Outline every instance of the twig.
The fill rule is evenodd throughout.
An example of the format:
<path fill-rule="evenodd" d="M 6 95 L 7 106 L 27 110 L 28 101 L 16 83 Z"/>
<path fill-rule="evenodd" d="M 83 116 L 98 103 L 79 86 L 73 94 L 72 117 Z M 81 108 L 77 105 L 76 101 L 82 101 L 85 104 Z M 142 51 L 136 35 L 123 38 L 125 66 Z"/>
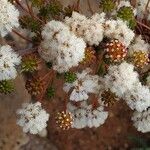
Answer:
<path fill-rule="evenodd" d="M 146 5 L 145 8 L 144 14 L 146 14 L 148 6 L 150 2 L 150 0 L 148 0 Z"/>
<path fill-rule="evenodd" d="M 94 12 L 91 7 L 89 0 L 87 0 L 90 12 L 93 14 L 94 14 Z"/>
<path fill-rule="evenodd" d="M 23 39 L 31 43 L 32 43 L 32 40 L 29 39 L 15 30 L 13 28 L 12 31 L 14 33 Z"/>
<path fill-rule="evenodd" d="M 16 0 L 16 2 L 22 9 L 23 10 L 32 17 L 36 19 L 43 24 L 45 24 L 41 19 L 34 15 L 29 12 L 18 0 Z"/>
<path fill-rule="evenodd" d="M 136 21 L 138 24 L 144 27 L 149 30 L 150 30 L 150 27 L 138 21 Z"/>
<path fill-rule="evenodd" d="M 80 0 L 78 0 L 77 3 L 77 9 L 79 12 L 80 6 Z"/>

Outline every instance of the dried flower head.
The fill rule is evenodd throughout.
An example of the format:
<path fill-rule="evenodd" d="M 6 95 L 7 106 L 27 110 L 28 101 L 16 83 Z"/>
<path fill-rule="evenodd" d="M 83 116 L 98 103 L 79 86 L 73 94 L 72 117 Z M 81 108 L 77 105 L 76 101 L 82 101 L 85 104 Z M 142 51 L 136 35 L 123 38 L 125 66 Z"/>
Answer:
<path fill-rule="evenodd" d="M 44 89 L 44 87 L 45 83 L 38 77 L 39 78 L 34 78 L 27 80 L 25 87 L 26 85 L 26 88 L 31 95 L 36 96 L 40 94 L 41 94 L 41 93 Z"/>
<path fill-rule="evenodd" d="M 63 130 L 67 130 L 71 128 L 73 121 L 73 120 L 72 116 L 70 112 L 66 112 L 62 111 L 63 112 L 58 112 L 55 119 L 56 119 L 56 122 L 57 126 Z"/>
<path fill-rule="evenodd" d="M 81 63 L 86 64 L 94 62 L 96 58 L 94 48 L 92 47 L 87 47 L 85 50 L 85 57 Z"/>
<path fill-rule="evenodd" d="M 132 56 L 132 60 L 133 64 L 137 67 L 142 68 L 146 65 L 148 65 L 149 60 L 147 52 L 139 51 L 134 51 Z"/>
<path fill-rule="evenodd" d="M 117 96 L 109 90 L 104 90 L 106 91 L 102 92 L 101 97 L 101 101 L 105 104 L 103 105 L 110 106 L 111 106 L 115 104 L 118 100 Z"/>
<path fill-rule="evenodd" d="M 112 61 L 114 62 L 118 62 L 122 60 L 124 60 L 124 58 L 125 58 L 127 54 L 127 50 L 124 45 L 120 42 L 118 41 L 120 40 L 111 40 L 111 42 L 107 43 L 106 46 L 106 58 L 108 58 Z"/>

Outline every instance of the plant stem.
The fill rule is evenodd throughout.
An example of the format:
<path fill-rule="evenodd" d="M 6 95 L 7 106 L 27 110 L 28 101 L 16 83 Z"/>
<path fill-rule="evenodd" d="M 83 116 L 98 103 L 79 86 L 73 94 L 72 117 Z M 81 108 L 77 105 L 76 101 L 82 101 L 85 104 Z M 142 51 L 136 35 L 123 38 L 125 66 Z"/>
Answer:
<path fill-rule="evenodd" d="M 94 14 L 94 13 L 91 7 L 89 0 L 87 0 L 90 12 L 93 14 Z"/>
<path fill-rule="evenodd" d="M 22 9 L 23 10 L 28 14 L 35 19 L 36 19 L 43 24 L 45 24 L 43 21 L 36 16 L 34 15 L 30 12 L 17 0 L 16 1 L 16 2 Z M 27 7 L 28 7 L 28 6 L 27 5 Z M 30 8 L 29 7 L 29 9 L 30 9 Z"/>
<path fill-rule="evenodd" d="M 29 39 L 15 30 L 13 29 L 12 28 L 12 32 L 19 36 L 21 38 L 31 43 L 32 43 L 32 40 Z"/>
<path fill-rule="evenodd" d="M 146 25 L 141 22 L 137 21 L 138 24 L 144 27 L 149 30 L 150 30 L 150 27 Z"/>

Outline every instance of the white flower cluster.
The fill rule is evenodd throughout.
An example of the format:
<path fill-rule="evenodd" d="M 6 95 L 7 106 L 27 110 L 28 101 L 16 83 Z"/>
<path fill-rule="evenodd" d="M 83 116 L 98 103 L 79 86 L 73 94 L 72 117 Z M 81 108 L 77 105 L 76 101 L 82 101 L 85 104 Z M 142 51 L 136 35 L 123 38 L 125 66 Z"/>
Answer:
<path fill-rule="evenodd" d="M 65 83 L 64 88 L 63 88 L 65 92 L 69 92 L 71 88 L 72 90 L 70 97 L 70 100 L 73 101 L 80 101 L 87 100 L 89 98 L 88 94 L 91 93 L 97 93 L 98 91 L 98 85 L 99 77 L 96 75 L 92 75 L 88 74 L 92 71 L 88 68 L 81 73 L 76 73 L 77 77 L 77 79 L 72 83 Z"/>
<path fill-rule="evenodd" d="M 7 34 L 12 31 L 12 28 L 20 26 L 19 25 L 19 11 L 15 8 L 14 4 L 13 6 L 10 2 L 7 1 L 9 0 L 0 0 L 0 7 L 1 5 L 0 12 L 0 35 L 3 37 Z"/>
<path fill-rule="evenodd" d="M 146 86 L 141 85 L 141 83 L 139 82 L 137 82 L 132 89 L 132 90 L 126 92 L 125 96 L 124 97 L 124 98 L 126 101 L 128 105 L 131 109 L 134 109 L 138 111 L 138 112 L 142 112 L 142 111 L 147 109 L 150 105 L 150 89 Z"/>
<path fill-rule="evenodd" d="M 132 119 L 134 123 L 134 125 L 137 129 L 137 130 L 142 132 L 143 133 L 150 132 L 150 108 L 148 108 L 148 109 L 142 112 L 134 112 Z"/>
<path fill-rule="evenodd" d="M 134 71 L 134 66 L 131 64 L 126 63 L 128 62 L 124 62 L 119 65 L 114 65 L 109 67 L 108 69 L 108 73 L 105 75 L 104 80 L 104 84 L 106 89 L 109 89 L 119 97 L 123 97 L 126 91 L 127 93 L 128 89 L 129 91 L 133 89 L 134 86 L 135 85 L 133 84 L 140 80 L 138 80 L 138 76 L 137 72 Z"/>
<path fill-rule="evenodd" d="M 105 24 L 104 27 L 105 25 L 105 30 L 104 35 L 109 38 L 115 39 L 119 39 L 120 43 L 121 42 L 127 47 L 129 46 L 131 42 L 134 38 L 135 35 L 133 31 L 129 28 L 125 22 L 119 19 L 117 20 L 106 20 Z"/>
<path fill-rule="evenodd" d="M 22 128 L 23 126 L 23 130 L 26 134 L 28 132 L 32 134 L 37 134 L 41 132 L 41 131 L 47 127 L 47 122 L 49 118 L 49 113 L 48 115 L 44 109 L 42 109 L 41 104 L 40 102 L 37 102 L 33 104 L 32 103 L 28 104 L 28 103 L 23 105 L 23 108 L 18 110 L 17 113 L 19 116 L 20 114 L 20 119 L 18 119 L 17 124 L 21 126 Z"/>
<path fill-rule="evenodd" d="M 146 15 L 149 15 L 147 16 L 148 20 L 150 20 L 150 3 L 148 4 L 148 0 L 137 0 L 137 5 L 136 8 L 137 8 L 137 15 L 139 18 L 142 18 L 145 17 Z M 145 15 L 145 10 L 147 11 Z M 146 10 L 146 6 L 147 6 L 147 10 Z M 148 4 L 148 5 L 147 4 Z"/>
<path fill-rule="evenodd" d="M 141 35 L 139 36 L 137 36 L 134 41 L 133 44 L 132 43 L 129 47 L 129 54 L 131 54 L 132 56 L 133 52 L 137 51 L 141 51 L 149 53 L 148 52 L 150 48 L 150 45 L 143 40 Z"/>
<path fill-rule="evenodd" d="M 42 46 L 42 50 L 39 50 L 41 57 L 47 61 L 52 61 L 54 70 L 56 70 L 61 73 L 64 72 L 68 71 L 71 67 L 77 66 L 80 61 L 84 58 L 84 54 L 86 45 L 83 39 L 77 37 L 72 33 L 69 31 L 69 27 L 62 23 L 63 22 L 55 21 L 53 20 L 46 24 L 43 31 L 42 32 L 43 42 L 41 46 Z"/>
<path fill-rule="evenodd" d="M 20 64 L 21 62 L 21 57 L 13 51 L 13 49 L 8 45 L 3 45 L 5 46 L 0 46 L 0 80 L 6 80 L 13 79 L 17 76 L 17 72 L 15 66 Z"/>
<path fill-rule="evenodd" d="M 89 107 L 86 103 L 82 103 L 82 106 L 79 108 L 78 108 L 74 106 L 70 103 L 68 103 L 67 108 L 68 111 L 72 113 L 73 117 L 73 123 L 72 127 L 75 128 L 79 129 L 87 127 L 91 128 L 94 127 L 98 127 L 103 124 L 104 124 L 104 123 L 108 116 L 108 112 L 104 111 L 104 108 L 101 106 L 95 109 L 93 109 L 92 105 L 89 105 Z"/>
<path fill-rule="evenodd" d="M 103 80 L 104 80 L 104 84 L 106 89 L 110 89 L 110 91 L 116 94 L 119 98 L 123 98 L 132 110 L 133 109 L 134 109 L 140 112 L 147 109 L 150 105 L 150 91 L 148 87 L 141 84 L 138 78 L 138 76 L 137 72 L 134 71 L 134 66 L 125 62 L 124 62 L 117 66 L 118 65 L 110 66 L 108 69 L 108 74 L 106 75 L 105 76 Z"/>
<path fill-rule="evenodd" d="M 86 16 L 80 14 L 76 12 L 73 12 L 72 15 L 72 17 L 66 17 L 65 19 L 65 23 L 69 26 L 71 31 L 75 33 L 77 36 L 82 37 L 85 41 L 87 43 L 90 45 L 99 45 L 99 43 L 103 40 L 104 28 L 102 23 L 103 23 L 105 19 L 104 20 L 105 14 L 103 13 L 99 15 L 97 14 L 93 16 L 91 16 L 93 17 L 89 19 L 85 17 Z"/>

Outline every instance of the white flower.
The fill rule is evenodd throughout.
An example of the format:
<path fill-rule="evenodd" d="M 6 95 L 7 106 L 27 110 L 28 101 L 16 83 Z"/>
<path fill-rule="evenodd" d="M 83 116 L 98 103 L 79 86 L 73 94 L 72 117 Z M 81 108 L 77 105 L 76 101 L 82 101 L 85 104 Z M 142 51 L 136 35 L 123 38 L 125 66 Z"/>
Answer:
<path fill-rule="evenodd" d="M 20 115 L 20 117 L 17 122 L 18 125 L 22 127 L 23 127 L 23 131 L 26 133 L 28 132 L 32 134 L 38 134 L 44 129 L 47 127 L 47 122 L 49 118 L 49 113 L 48 115 L 44 109 L 42 109 L 41 104 L 40 102 L 37 102 L 33 104 L 32 103 L 28 104 L 29 103 L 24 104 L 22 109 L 19 109 L 17 112 L 18 115 Z"/>
<path fill-rule="evenodd" d="M 106 15 L 103 11 L 102 13 L 98 14 L 100 13 L 96 13 L 91 17 L 91 21 L 92 20 L 100 24 L 106 23 L 105 22 L 106 18 L 105 17 Z"/>
<path fill-rule="evenodd" d="M 105 30 L 104 35 L 109 38 L 113 39 L 117 39 L 121 42 L 127 47 L 129 46 L 135 35 L 133 31 L 127 26 L 126 22 L 123 21 L 119 19 L 117 20 L 107 20 L 105 23 Z"/>
<path fill-rule="evenodd" d="M 149 106 L 150 108 L 150 91 L 148 87 L 146 86 L 142 86 L 140 82 L 139 82 L 135 84 L 132 90 L 126 92 L 126 93 L 124 98 L 131 109 L 136 109 L 137 111 L 142 112 L 144 110 L 146 110 Z"/>
<path fill-rule="evenodd" d="M 106 89 L 110 89 L 111 91 L 111 92 L 115 93 L 118 97 L 122 98 L 124 96 L 125 92 L 129 90 L 130 91 L 134 87 L 134 83 L 139 82 L 138 77 L 137 71 L 136 73 L 134 70 L 134 66 L 131 64 L 129 64 L 125 62 L 124 62 L 119 65 L 117 65 L 109 66 L 108 71 L 108 75 L 107 73 L 104 77 L 104 84 Z"/>
<path fill-rule="evenodd" d="M 19 20 L 18 22 L 19 16 L 19 11 L 15 8 L 14 4 L 13 6 L 10 2 L 7 1 L 9 0 L 0 0 L 0 7 L 1 5 L 0 12 L 0 35 L 3 37 L 7 34 L 12 31 L 12 28 L 20 26 L 19 25 Z"/>
<path fill-rule="evenodd" d="M 132 43 L 129 47 L 129 54 L 131 55 L 134 53 L 132 52 L 139 51 L 148 52 L 150 47 L 150 45 L 143 40 L 141 35 L 139 36 L 137 36 L 134 41 L 133 44 Z"/>
<path fill-rule="evenodd" d="M 65 17 L 65 22 L 70 28 L 70 30 L 78 36 L 82 36 L 83 34 L 83 30 L 81 30 L 81 26 L 83 26 L 88 19 L 86 18 L 87 17 L 76 12 L 72 12 L 72 16 L 70 17 Z"/>
<path fill-rule="evenodd" d="M 148 4 L 148 0 L 137 0 L 137 5 L 136 8 L 137 8 L 137 15 L 139 18 L 144 18 L 146 16 L 148 17 L 148 20 L 150 20 L 150 3 Z M 147 13 L 146 14 L 144 14 L 145 13 L 145 9 L 147 5 Z M 148 5 L 147 4 L 148 4 Z"/>
<path fill-rule="evenodd" d="M 97 107 L 99 108 L 94 109 L 93 110 L 92 105 L 88 105 L 85 103 L 78 108 L 69 103 L 67 106 L 67 110 L 72 113 L 73 117 L 73 123 L 72 127 L 75 128 L 79 129 L 87 127 L 91 128 L 94 127 L 98 127 L 103 124 L 104 124 L 104 123 L 108 116 L 108 112 L 104 111 L 104 108 L 101 106 Z"/>
<path fill-rule="evenodd" d="M 72 17 L 66 17 L 65 19 L 65 23 L 69 26 L 71 31 L 75 33 L 77 36 L 82 37 L 85 41 L 87 43 L 90 45 L 99 45 L 99 44 L 103 39 L 104 28 L 103 27 L 102 22 L 104 22 L 104 14 L 98 15 L 99 14 L 95 14 L 92 18 L 93 19 L 88 19 L 84 16 L 76 12 L 73 12 Z M 103 18 L 100 18 L 101 17 Z"/>
<path fill-rule="evenodd" d="M 137 130 L 142 132 L 143 133 L 150 132 L 150 108 L 148 108 L 148 109 L 142 112 L 136 112 L 138 111 L 134 112 L 132 119 L 134 123 L 134 125 L 137 129 Z"/>
<path fill-rule="evenodd" d="M 21 62 L 21 57 L 19 57 L 19 55 L 14 52 L 12 48 L 8 45 L 3 45 L 5 46 L 0 46 L 0 80 L 6 80 L 13 79 L 17 76 L 17 72 L 15 68 L 15 66 L 20 64 Z"/>
<path fill-rule="evenodd" d="M 72 90 L 70 97 L 70 100 L 73 101 L 80 101 L 87 100 L 89 97 L 88 93 L 97 93 L 98 91 L 98 85 L 99 77 L 96 75 L 91 75 L 89 74 L 91 70 L 89 68 L 85 70 L 81 73 L 76 73 L 77 77 L 77 79 L 72 83 L 66 83 L 63 88 L 65 92 L 69 92 L 71 88 Z"/>
<path fill-rule="evenodd" d="M 61 73 L 64 72 L 68 71 L 71 67 L 75 67 L 76 66 L 83 60 L 84 56 L 85 49 L 86 45 L 82 38 L 78 38 L 68 30 L 70 29 L 64 24 L 62 22 L 56 21 L 52 20 L 54 21 L 51 21 L 45 26 L 43 32 L 42 30 L 42 35 L 44 40 L 41 46 L 42 46 L 42 48 L 39 52 L 42 58 L 48 62 L 49 61 L 51 61 L 53 64 L 53 69 L 56 70 Z"/>

